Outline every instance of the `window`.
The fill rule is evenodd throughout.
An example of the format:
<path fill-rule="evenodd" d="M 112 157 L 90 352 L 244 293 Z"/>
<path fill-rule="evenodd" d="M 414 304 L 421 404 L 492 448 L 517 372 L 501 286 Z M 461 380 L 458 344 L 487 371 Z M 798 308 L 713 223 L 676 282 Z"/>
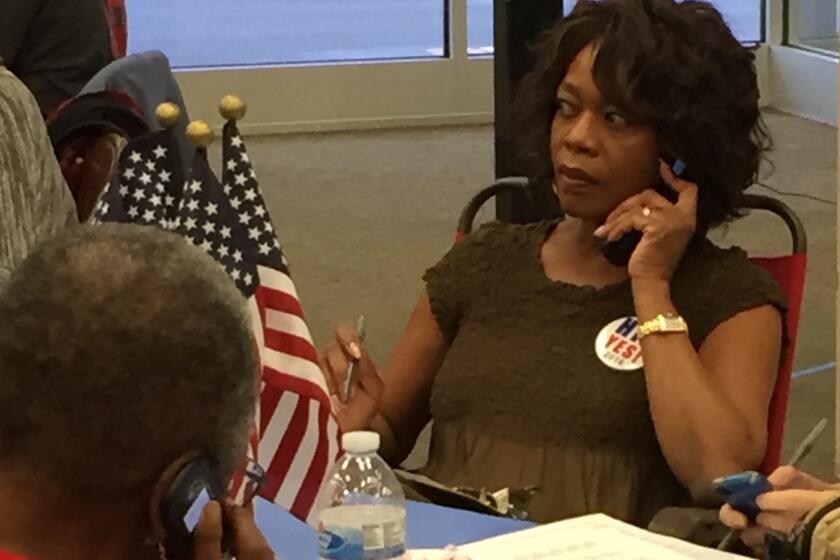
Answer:
<path fill-rule="evenodd" d="M 787 7 L 788 19 L 788 32 L 786 40 L 789 45 L 826 52 L 838 53 L 838 23 L 837 4 L 835 0 L 789 0 Z"/>
<path fill-rule="evenodd" d="M 483 56 L 492 55 L 494 51 L 494 0 L 468 0 L 468 51 L 470 56 Z"/>
<path fill-rule="evenodd" d="M 240 2 L 217 0 L 128 0 L 127 10 L 130 18 L 130 52 L 139 52 L 156 49 L 165 51 L 175 68 L 193 68 L 227 66 L 247 66 L 443 57 L 445 53 L 445 0 L 439 0 L 247 0 Z"/>

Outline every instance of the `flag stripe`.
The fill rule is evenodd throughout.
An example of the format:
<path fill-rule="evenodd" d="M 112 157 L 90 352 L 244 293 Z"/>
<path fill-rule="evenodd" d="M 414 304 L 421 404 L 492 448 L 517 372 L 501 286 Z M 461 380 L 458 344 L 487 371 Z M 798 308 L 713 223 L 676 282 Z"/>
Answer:
<path fill-rule="evenodd" d="M 297 298 L 292 294 L 275 288 L 270 286 L 262 285 L 263 290 L 261 294 L 265 307 L 291 314 L 303 318 L 303 310 L 301 305 Z"/>
<path fill-rule="evenodd" d="M 264 333 L 264 325 L 267 312 L 259 296 L 262 288 L 258 288 L 255 294 L 248 299 L 247 306 L 251 321 L 251 326 L 255 337 L 255 341 L 259 349 L 265 346 Z"/>
<path fill-rule="evenodd" d="M 318 357 L 317 352 L 311 342 L 307 340 L 286 332 L 279 331 L 271 329 L 266 329 L 264 333 L 265 335 L 265 347 L 276 350 L 288 355 L 307 360 L 317 365 L 318 363 Z"/>
<path fill-rule="evenodd" d="M 315 503 L 321 487 L 321 483 L 325 478 L 330 461 L 329 454 L 329 446 L 326 439 L 328 432 L 327 425 L 330 421 L 330 409 L 319 405 L 317 421 L 318 434 L 315 453 L 299 492 L 290 510 L 292 514 L 302 519 L 306 519 L 313 525 L 310 513 L 317 514 Z"/>
<path fill-rule="evenodd" d="M 267 395 L 271 391 L 278 392 L 287 391 L 291 391 L 307 398 L 318 401 L 323 405 L 329 407 L 330 403 L 329 396 L 325 393 L 317 386 L 308 381 L 295 376 L 276 371 L 266 366 L 263 370 L 263 377 L 265 384 L 263 391 L 263 395 Z"/>
<path fill-rule="evenodd" d="M 299 299 L 295 285 L 291 277 L 285 273 L 262 265 L 258 265 L 258 272 L 262 285 L 271 287 L 273 289 L 286 293 L 291 294 L 295 299 Z"/>
<path fill-rule="evenodd" d="M 265 344 L 264 339 L 263 318 L 266 310 L 261 306 L 258 294 L 259 289 L 256 293 L 248 299 L 247 305 L 251 322 L 251 327 L 260 357 L 261 365 L 263 361 L 263 351 Z M 277 398 L 264 402 L 263 386 L 260 387 L 260 399 L 259 399 L 255 417 L 255 425 L 257 426 L 256 443 L 255 451 L 258 450 L 259 439 L 265 428 L 265 426 L 273 414 L 279 400 L 280 392 L 273 392 L 271 396 Z M 258 460 L 258 452 L 254 452 L 252 459 Z M 266 410 L 265 406 L 266 404 L 270 405 Z"/>
<path fill-rule="evenodd" d="M 284 311 L 303 318 L 304 316 L 297 292 L 296 286 L 290 276 L 281 271 L 262 266 L 258 266 L 258 274 L 260 277 L 261 285 L 266 289 L 285 295 L 286 299 L 280 299 L 272 300 L 272 304 L 266 306 L 277 310 Z"/>
<path fill-rule="evenodd" d="M 307 428 L 306 424 L 308 415 L 309 400 L 287 392 L 281 397 L 281 405 L 272 419 L 260 443 L 260 457 L 273 457 L 267 469 L 267 480 L 260 493 L 263 497 L 272 501 L 276 501 L 277 495 L 289 472 L 289 468 L 300 446 Z M 286 504 L 280 503 L 280 505 L 289 508 Z"/>
<path fill-rule="evenodd" d="M 319 431 L 318 421 L 320 406 L 316 401 L 306 400 L 307 408 L 306 421 L 302 422 L 305 426 L 305 431 L 278 493 L 275 499 L 276 502 L 287 505 L 290 510 L 303 486 L 307 485 L 307 475 L 310 469 L 318 447 Z M 302 517 L 300 511 L 291 511 L 298 517 L 305 520 L 308 516 L 306 511 Z M 317 483 L 320 488 L 321 480 Z M 281 453 L 285 451 L 281 446 Z"/>
<path fill-rule="evenodd" d="M 290 334 L 309 341 L 313 340 L 307 325 L 299 315 L 291 314 L 271 308 L 265 310 L 265 327 L 272 330 L 285 332 Z"/>
<path fill-rule="evenodd" d="M 265 379 L 267 372 L 271 370 L 266 367 L 262 367 L 262 373 L 263 381 L 260 393 L 260 399 L 259 414 L 256 420 L 259 434 L 264 434 L 267 428 L 269 422 L 273 417 L 284 392 L 283 386 L 276 383 L 270 385 Z"/>
<path fill-rule="evenodd" d="M 263 353 L 263 365 L 267 366 L 276 371 L 305 380 L 317 387 L 320 388 L 324 395 L 328 395 L 328 391 L 324 377 L 318 365 L 312 361 L 279 351 L 266 346 Z"/>

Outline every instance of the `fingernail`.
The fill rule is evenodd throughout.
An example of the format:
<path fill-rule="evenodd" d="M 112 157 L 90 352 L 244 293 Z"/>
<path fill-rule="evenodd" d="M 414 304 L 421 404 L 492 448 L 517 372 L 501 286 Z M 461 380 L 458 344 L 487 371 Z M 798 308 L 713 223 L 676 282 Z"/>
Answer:
<path fill-rule="evenodd" d="M 351 342 L 349 345 L 349 349 L 352 356 L 358 360 L 362 358 L 361 352 L 359 347 L 355 342 Z"/>
<path fill-rule="evenodd" d="M 594 236 L 597 237 L 601 238 L 605 237 L 606 231 L 606 226 L 601 226 L 594 231 Z"/>

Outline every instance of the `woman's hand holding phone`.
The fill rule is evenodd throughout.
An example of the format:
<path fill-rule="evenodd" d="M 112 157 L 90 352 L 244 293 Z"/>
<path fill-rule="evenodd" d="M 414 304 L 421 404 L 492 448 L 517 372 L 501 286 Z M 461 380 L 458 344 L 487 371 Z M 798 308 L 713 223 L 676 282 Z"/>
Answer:
<path fill-rule="evenodd" d="M 610 243 L 616 241 L 626 234 L 636 230 L 642 233 L 641 241 L 633 252 L 628 265 L 629 274 L 633 279 L 670 281 L 696 229 L 698 192 L 697 185 L 677 177 L 669 166 L 663 160 L 660 164 L 660 174 L 666 186 L 676 191 L 677 199 L 674 204 L 654 189 L 649 189 L 627 199 L 610 214 L 604 224 L 595 234 Z"/>

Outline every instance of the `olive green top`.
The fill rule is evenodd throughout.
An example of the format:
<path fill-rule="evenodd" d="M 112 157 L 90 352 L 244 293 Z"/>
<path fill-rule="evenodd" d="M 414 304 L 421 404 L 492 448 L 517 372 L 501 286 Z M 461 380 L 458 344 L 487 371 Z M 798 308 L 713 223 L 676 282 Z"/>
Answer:
<path fill-rule="evenodd" d="M 629 281 L 599 289 L 550 280 L 545 274 L 540 255 L 542 245 L 558 222 L 544 222 L 530 225 L 488 224 L 458 244 L 424 276 L 434 315 L 450 347 L 433 385 L 431 408 L 434 424 L 430 460 L 422 473 L 446 485 L 488 489 L 540 487 L 529 509 L 534 520 L 545 522 L 599 511 L 644 526 L 661 507 L 686 503 L 689 495 L 672 474 L 660 450 L 649 409 L 643 370 L 617 371 L 603 364 L 595 352 L 595 338 L 604 327 L 618 319 L 636 315 Z M 691 341 L 697 349 L 718 324 L 745 310 L 769 304 L 785 312 L 785 298 L 770 274 L 750 262 L 742 249 L 721 249 L 704 239 L 691 244 L 672 281 L 672 300 L 689 325 Z"/>

